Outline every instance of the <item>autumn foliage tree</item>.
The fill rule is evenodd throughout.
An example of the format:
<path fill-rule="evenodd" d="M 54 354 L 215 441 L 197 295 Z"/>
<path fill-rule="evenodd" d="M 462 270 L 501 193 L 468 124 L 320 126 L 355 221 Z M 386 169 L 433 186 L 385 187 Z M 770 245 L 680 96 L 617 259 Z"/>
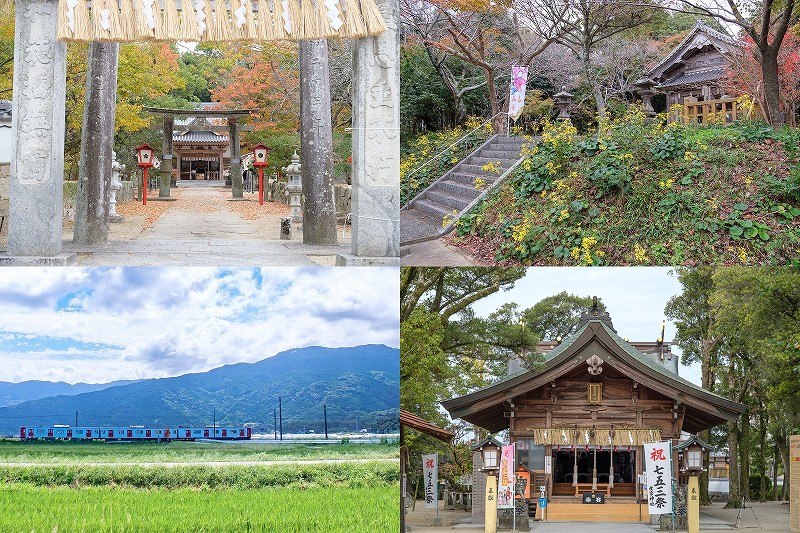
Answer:
<path fill-rule="evenodd" d="M 299 74 L 296 45 L 280 42 L 266 43 L 259 47 L 245 47 L 240 50 L 241 57 L 228 76 L 227 82 L 219 85 L 211 91 L 213 100 L 225 108 L 259 109 L 252 122 L 255 131 L 294 132 L 299 128 Z"/>
<path fill-rule="evenodd" d="M 781 112 L 785 115 L 787 124 L 796 127 L 798 106 L 800 102 L 800 38 L 790 31 L 786 36 L 778 53 L 778 78 L 780 86 L 780 94 L 779 104 Z M 765 88 L 763 73 L 754 51 L 754 43 L 751 37 L 747 36 L 743 45 L 743 53 L 731 62 L 727 78 L 730 91 L 736 94 L 750 94 L 759 105 L 763 118 L 768 121 Z"/>

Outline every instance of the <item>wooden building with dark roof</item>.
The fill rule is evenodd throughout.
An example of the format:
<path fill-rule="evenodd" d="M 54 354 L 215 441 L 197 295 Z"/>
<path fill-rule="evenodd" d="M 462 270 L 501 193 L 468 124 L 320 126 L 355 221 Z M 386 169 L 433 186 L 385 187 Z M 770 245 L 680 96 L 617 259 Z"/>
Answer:
<path fill-rule="evenodd" d="M 699 19 L 687 36 L 656 65 L 636 84 L 648 90 L 651 88 L 666 95 L 666 107 L 668 111 L 675 105 L 683 105 L 683 116 L 674 119 L 682 118 L 686 123 L 731 123 L 739 118 L 740 110 L 737 101 L 738 95 L 728 94 L 726 80 L 731 61 L 742 53 L 741 44 L 734 38 L 713 28 Z"/>
<path fill-rule="evenodd" d="M 469 394 L 441 402 L 453 419 L 459 418 L 493 433 L 508 430 L 509 442 L 516 444 L 517 461 L 542 474 L 548 499 L 547 520 L 628 521 L 649 521 L 646 499 L 642 500 L 643 444 L 668 440 L 677 445 L 682 431 L 695 433 L 738 418 L 747 407 L 705 390 L 678 376 L 664 360 L 664 351 L 652 350 L 646 355 L 617 334 L 607 313 L 593 306 L 582 318 L 575 333 L 545 353 L 546 362 L 534 371 L 519 371 L 492 385 Z M 592 491 L 605 493 L 605 505 L 583 505 L 580 494 Z M 481 522 L 483 513 L 479 495 L 473 496 L 473 521 Z M 477 478 L 472 486 L 483 486 Z"/>

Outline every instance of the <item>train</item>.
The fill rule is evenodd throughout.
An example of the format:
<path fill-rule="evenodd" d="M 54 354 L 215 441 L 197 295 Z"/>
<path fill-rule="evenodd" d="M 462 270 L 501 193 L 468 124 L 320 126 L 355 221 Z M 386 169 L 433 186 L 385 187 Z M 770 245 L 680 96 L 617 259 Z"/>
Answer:
<path fill-rule="evenodd" d="M 89 440 L 116 441 L 170 441 L 174 440 L 193 441 L 198 439 L 221 440 L 250 440 L 252 436 L 252 427 L 195 427 L 155 428 L 140 426 L 118 427 L 71 427 L 67 425 L 55 425 L 35 427 L 21 426 L 19 435 L 20 439 L 28 441 L 37 440 L 70 440 L 85 441 Z"/>

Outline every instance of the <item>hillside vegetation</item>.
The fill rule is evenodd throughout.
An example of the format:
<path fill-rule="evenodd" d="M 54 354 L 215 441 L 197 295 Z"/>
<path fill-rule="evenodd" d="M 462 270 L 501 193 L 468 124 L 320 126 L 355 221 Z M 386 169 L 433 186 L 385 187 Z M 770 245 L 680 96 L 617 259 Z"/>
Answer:
<path fill-rule="evenodd" d="M 323 404 L 327 407 L 328 431 L 351 431 L 367 427 L 375 431 L 390 432 L 399 430 L 399 350 L 379 345 L 343 348 L 308 347 L 286 351 L 253 364 L 235 364 L 205 372 L 163 379 L 150 379 L 131 384 L 73 396 L 58 396 L 31 401 L 0 409 L 0 433 L 16 435 L 21 425 L 74 424 L 75 411 L 79 412 L 79 424 L 86 426 L 119 426 L 140 425 L 164 427 L 211 425 L 216 411 L 216 425 L 251 425 L 255 432 L 273 432 L 273 420 L 281 397 L 284 432 L 324 431 Z"/>
<path fill-rule="evenodd" d="M 639 108 L 632 108 L 625 116 L 581 137 L 570 123 L 553 124 L 546 121 L 541 124 L 541 141 L 528 144 L 524 161 L 505 183 L 458 223 L 456 235 L 450 239 L 487 264 L 612 265 L 785 264 L 800 256 L 800 167 L 798 163 L 800 132 L 792 128 L 774 129 L 759 122 L 745 121 L 730 125 L 684 126 L 661 115 L 649 122 Z"/>

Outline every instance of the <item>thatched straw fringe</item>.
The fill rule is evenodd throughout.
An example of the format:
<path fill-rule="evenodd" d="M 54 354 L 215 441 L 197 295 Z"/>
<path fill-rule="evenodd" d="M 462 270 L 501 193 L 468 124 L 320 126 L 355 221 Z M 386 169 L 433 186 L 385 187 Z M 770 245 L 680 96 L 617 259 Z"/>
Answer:
<path fill-rule="evenodd" d="M 367 36 L 367 31 L 366 26 L 359 7 L 358 0 L 344 0 L 345 16 L 344 15 L 345 27 L 344 25 L 345 34 L 351 37 L 360 36 Z"/>
<path fill-rule="evenodd" d="M 136 15 L 133 6 L 133 0 L 120 0 L 120 10 L 119 19 L 122 33 L 125 37 L 125 41 L 135 40 L 137 33 Z"/>
<path fill-rule="evenodd" d="M 273 38 L 274 31 L 272 25 L 272 17 L 267 0 L 256 0 L 256 9 L 257 19 L 255 40 L 260 41 L 267 41 Z"/>
<path fill-rule="evenodd" d="M 301 7 L 301 15 L 303 30 L 303 38 L 307 39 L 320 38 L 319 22 L 317 16 L 317 11 L 314 4 L 314 0 L 302 0 Z"/>
<path fill-rule="evenodd" d="M 232 40 L 231 29 L 231 24 L 229 18 L 225 0 L 216 0 L 213 26 L 213 40 L 217 42 L 222 42 Z"/>
<path fill-rule="evenodd" d="M 274 12 L 272 19 L 274 34 L 276 39 L 290 39 L 291 35 L 286 28 L 288 15 L 286 10 L 288 6 L 288 0 L 273 0 Z"/>
<path fill-rule="evenodd" d="M 256 24 L 254 9 L 254 6 L 251 0 L 243 0 L 243 4 L 246 10 L 246 21 L 245 28 L 246 30 L 245 35 L 248 40 L 254 41 L 258 40 L 258 30 Z"/>
<path fill-rule="evenodd" d="M 386 23 L 382 15 L 373 0 L 360 0 L 362 15 L 366 24 L 368 35 L 377 36 L 387 31 Z"/>
<path fill-rule="evenodd" d="M 148 40 L 163 40 L 163 31 L 161 21 L 160 4 L 158 0 L 134 0 L 134 7 L 137 13 L 137 31 L 141 39 Z M 150 24 L 151 20 L 147 17 L 146 8 L 150 8 L 152 12 L 152 22 L 154 27 L 151 28 Z"/>
<path fill-rule="evenodd" d="M 119 18 L 119 12 L 116 0 L 93 0 L 92 7 L 93 32 L 94 40 L 101 41 L 117 41 L 125 39 L 126 35 L 122 31 Z M 108 27 L 104 27 L 104 21 Z"/>
<path fill-rule="evenodd" d="M 288 0 L 288 11 L 292 29 L 290 38 L 294 40 L 301 40 L 305 38 L 305 34 L 304 34 L 301 8 L 298 0 Z"/>
<path fill-rule="evenodd" d="M 339 0 L 317 0 L 317 6 L 320 25 L 320 37 L 331 37 L 335 38 L 340 37 L 344 34 L 345 30 L 344 25 L 344 15 Z M 338 20 L 334 23 L 328 15 L 329 8 L 325 3 L 333 5 L 338 13 Z"/>
<path fill-rule="evenodd" d="M 176 3 L 176 0 L 163 0 L 164 4 L 162 23 L 162 35 L 165 40 L 174 41 L 181 39 L 181 28 L 180 17 Z"/>
<path fill-rule="evenodd" d="M 231 25 L 229 30 L 233 39 L 238 41 L 242 41 L 246 39 L 246 11 L 242 10 L 242 4 L 241 0 L 230 0 L 230 13 Z M 244 20 L 240 27 L 240 20 L 237 14 L 240 10 L 244 18 Z"/>
<path fill-rule="evenodd" d="M 198 28 L 198 22 L 194 5 L 193 0 L 182 0 L 180 41 L 196 42 L 200 41 L 200 36 Z"/>
<path fill-rule="evenodd" d="M 202 12 L 204 16 L 204 23 L 205 27 L 201 34 L 201 39 L 205 41 L 212 41 L 214 37 L 213 24 L 213 11 L 211 5 L 210 0 L 199 0 L 202 4 Z"/>
<path fill-rule="evenodd" d="M 72 12 L 74 24 L 70 25 L 67 15 L 67 8 L 65 0 L 59 10 L 59 19 L 57 31 L 58 39 L 67 39 L 75 41 L 89 42 L 93 39 L 92 24 L 91 17 L 85 0 L 78 0 Z"/>

